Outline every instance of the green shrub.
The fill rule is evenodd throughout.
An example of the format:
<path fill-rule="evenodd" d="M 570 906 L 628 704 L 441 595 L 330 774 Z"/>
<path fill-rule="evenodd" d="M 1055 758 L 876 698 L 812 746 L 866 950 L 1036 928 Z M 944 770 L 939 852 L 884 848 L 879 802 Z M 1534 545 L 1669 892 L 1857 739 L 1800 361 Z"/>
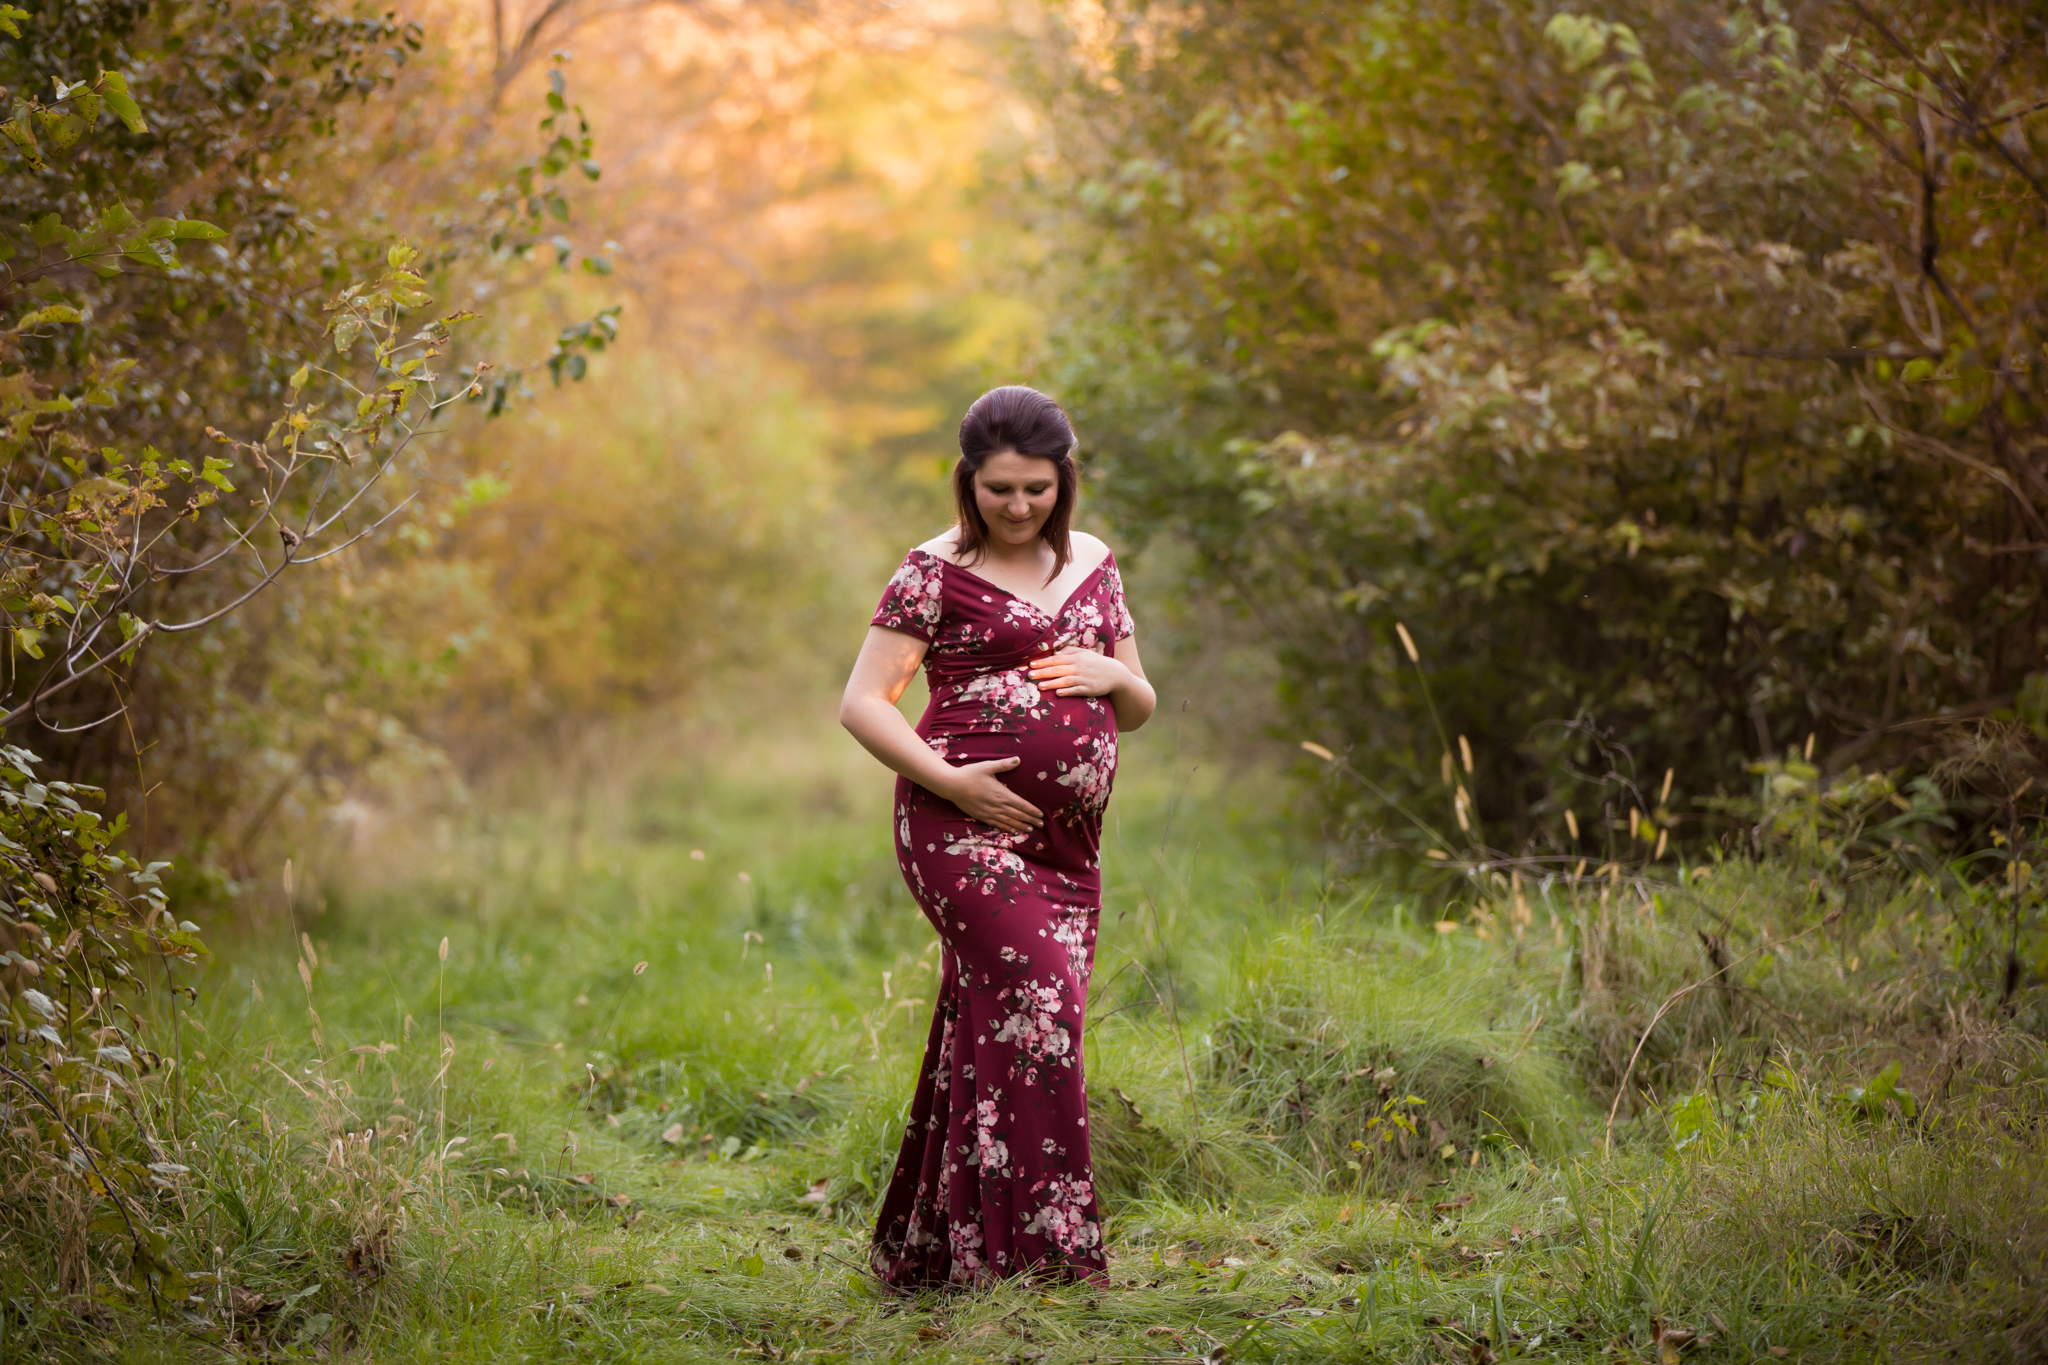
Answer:
<path fill-rule="evenodd" d="M 1533 1000 L 1517 1000 L 1483 962 L 1459 962 L 1446 951 L 1414 960 L 1396 942 L 1359 939 L 1348 943 L 1304 933 L 1282 937 L 1242 957 L 1227 1010 L 1213 1025 L 1203 1071 L 1225 1103 L 1260 1126 L 1318 1175 L 1342 1179 L 1350 1164 L 1466 1161 L 1503 1140 L 1551 1155 L 1567 1147 L 1586 1114 Z M 1510 1010 L 1524 1013 L 1520 1023 L 1500 1020 Z"/>
<path fill-rule="evenodd" d="M 0 1263 L 10 1277 L 40 1262 L 64 1294 L 110 1294 L 110 1282 L 91 1273 L 98 1253 L 118 1247 L 129 1281 L 158 1304 L 183 1298 L 188 1281 L 173 1263 L 167 1230 L 187 1170 L 168 1156 L 155 1131 L 156 1089 L 172 1068 L 152 1046 L 145 1023 L 152 976 L 203 953 L 195 924 L 176 920 L 158 883 L 162 863 L 143 865 L 110 850 L 126 821 L 107 823 L 88 805 L 104 795 L 93 787 L 36 779 L 37 756 L 14 745 L 0 748 L 0 1071 L 7 1120 L 0 1134 L 0 1222 L 7 1246 Z M 169 997 L 191 988 L 168 986 Z"/>
<path fill-rule="evenodd" d="M 1039 202 L 1051 225 L 1052 386 L 1078 415 L 1102 497 L 1129 538 L 1174 536 L 1194 552 L 1191 593 L 1240 605 L 1272 642 L 1299 735 L 1352 755 L 1372 783 L 1334 783 L 1334 804 L 1389 840 L 1420 843 L 1398 805 L 1448 815 L 1451 758 L 1470 737 L 1476 829 L 1496 846 L 1596 854 L 1640 792 L 1675 767 L 1683 839 L 1695 838 L 1692 798 L 1747 788 L 1746 766 L 1816 739 L 1819 765 L 1934 763 L 1935 719 L 2037 704 L 2042 694 L 2041 554 L 2048 504 L 2036 454 L 2048 413 L 2034 370 L 2044 337 L 2048 123 L 2042 17 L 1939 0 L 1877 21 L 1864 6 L 1604 5 L 1237 0 L 1193 6 L 1112 0 L 1084 34 L 1053 32 L 1048 99 L 1061 156 Z M 1428 705 L 1396 627 L 1406 624 L 1438 704 Z M 1561 814 L 1574 806 L 1589 834 L 1567 839 Z M 1924 147 L 1903 108 L 1928 109 Z"/>

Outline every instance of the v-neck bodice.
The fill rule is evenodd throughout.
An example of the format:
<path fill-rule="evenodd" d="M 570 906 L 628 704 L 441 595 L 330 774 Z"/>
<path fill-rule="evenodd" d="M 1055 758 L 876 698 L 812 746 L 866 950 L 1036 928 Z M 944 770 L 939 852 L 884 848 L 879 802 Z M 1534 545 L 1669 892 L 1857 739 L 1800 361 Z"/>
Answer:
<path fill-rule="evenodd" d="M 1106 552 L 1104 559 L 1086 573 L 1066 595 L 1058 608 L 1049 611 L 1037 602 L 961 565 L 932 554 L 950 573 L 963 576 L 1051 617 L 1055 618 L 1109 566 L 1110 557 Z M 931 553 L 920 550 L 914 553 Z"/>
<path fill-rule="evenodd" d="M 918 730 L 927 737 L 976 732 L 1016 733 L 1047 723 L 1066 730 L 1096 722 L 1108 709 L 1100 698 L 1061 698 L 1042 692 L 1026 673 L 1032 659 L 1070 647 L 1112 652 L 1115 641 L 1134 633 L 1113 556 L 1108 556 L 1078 584 L 1055 614 L 925 550 L 912 550 L 895 572 L 871 623 L 914 636 L 930 645 L 925 662 L 933 700 Z"/>

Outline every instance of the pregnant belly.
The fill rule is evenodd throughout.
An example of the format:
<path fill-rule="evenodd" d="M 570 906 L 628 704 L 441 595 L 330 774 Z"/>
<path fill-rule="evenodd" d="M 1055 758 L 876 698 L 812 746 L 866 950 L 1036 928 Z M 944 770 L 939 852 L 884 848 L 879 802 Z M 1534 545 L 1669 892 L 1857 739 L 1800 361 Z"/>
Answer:
<path fill-rule="evenodd" d="M 1117 761 L 1117 738 L 1113 711 L 1099 698 L 1047 698 L 1034 716 L 1003 717 L 997 729 L 976 707 L 940 707 L 927 714 L 918 732 L 953 765 L 1017 757 L 1019 766 L 1001 777 L 1011 789 L 1047 814 L 1073 819 L 1100 815 L 1108 799 Z"/>

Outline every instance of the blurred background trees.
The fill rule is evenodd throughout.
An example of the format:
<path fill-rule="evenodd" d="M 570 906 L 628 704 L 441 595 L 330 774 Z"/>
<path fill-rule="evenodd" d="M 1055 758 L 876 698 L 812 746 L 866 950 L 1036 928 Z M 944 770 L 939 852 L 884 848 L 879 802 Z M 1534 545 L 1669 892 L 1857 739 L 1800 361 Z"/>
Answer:
<path fill-rule="evenodd" d="M 1395 839 L 1419 839 L 1388 802 L 1440 800 L 1468 784 L 1487 840 L 1570 855 L 1610 846 L 1591 820 L 1579 839 L 1560 817 L 1604 807 L 1610 828 L 1673 768 L 1682 802 L 1749 791 L 1753 764 L 1809 761 L 1821 773 L 1930 765 L 1984 743 L 2014 754 L 2012 785 L 1976 799 L 1975 819 L 2005 827 L 2047 739 L 2048 437 L 2041 386 L 2048 136 L 2044 17 L 2035 6 L 1938 4 L 1875 12 L 1857 4 L 1357 5 L 1221 0 L 1200 6 L 1082 5 L 1040 60 L 1060 153 L 1039 198 L 1056 263 L 1056 387 L 1084 416 L 1103 491 L 1127 535 L 1173 537 L 1193 548 L 1197 591 L 1238 601 L 1280 653 L 1285 701 L 1302 734 L 1342 753 L 1386 791 L 1346 788 L 1351 817 Z M 1413 632 L 1419 670 L 1396 639 L 1397 622 Z M 1628 827 L 1652 841 L 1671 820 Z"/>
<path fill-rule="evenodd" d="M 1201 5 L 592 4 L 446 5 L 372 22 L 289 5 L 90 10 L 7 42 L 13 91 L 119 68 L 152 122 L 62 146 L 63 114 L 25 112 L 42 152 L 11 143 L 17 308 L 78 307 L 82 320 L 20 330 L 18 368 L 85 392 L 91 348 L 158 376 L 68 420 L 88 449 L 151 447 L 244 488 L 333 295 L 397 238 L 417 243 L 425 288 L 479 314 L 447 359 L 502 358 L 459 420 L 419 442 L 361 506 L 393 517 L 372 539 L 65 692 L 29 744 L 67 776 L 106 782 L 143 843 L 222 895 L 301 844 L 336 857 L 405 811 L 460 812 L 477 784 L 559 762 L 575 788 L 612 761 L 608 743 L 687 719 L 807 709 L 831 685 L 878 574 L 947 516 L 941 478 L 958 410 L 986 383 L 1024 375 L 1061 394 L 1080 418 L 1092 484 L 1186 694 L 1242 749 L 1308 739 L 1349 762 L 1328 790 L 1335 826 L 1371 846 L 1449 838 L 1566 858 L 1761 835 L 1757 768 L 1817 789 L 1856 772 L 1938 780 L 1970 839 L 2013 824 L 2048 790 L 2041 406 L 2042 32 L 2026 6 L 1939 6 L 1881 20 L 1852 4 L 1639 6 L 1593 12 L 1514 4 L 1348 6 L 1233 0 Z M 152 272 L 25 276 L 42 215 L 98 213 L 119 186 L 134 210 L 222 226 Z M 247 557 L 229 574 L 149 584 L 151 610 L 207 615 L 268 571 Z M 201 559 L 231 524 L 209 504 L 180 532 Z M 19 628 L 45 631 L 67 610 L 21 598 Z M 1436 811 L 1427 840 L 1395 807 Z M 44 669 L 16 636 L 15 668 Z"/>
<path fill-rule="evenodd" d="M 345 555 L 288 574 L 199 633 L 167 637 L 41 702 L 29 743 L 64 776 L 106 783 L 150 848 L 181 853 L 178 877 L 232 895 L 267 848 L 369 828 L 398 807 L 461 809 L 464 787 L 515 760 L 566 755 L 609 720 L 660 712 L 744 673 L 799 691 L 835 658 L 826 625 L 861 609 L 877 514 L 926 536 L 944 514 L 933 476 L 991 352 L 1014 352 L 1024 309 L 969 279 L 976 243 L 1001 255 L 1007 230 L 976 217 L 965 199 L 992 121 L 1012 127 L 973 48 L 975 14 L 904 13 L 856 1 L 818 6 L 441 6 L 401 20 L 352 18 L 294 4 L 81 8 L 57 24 L 22 18 L 5 81 L 18 95 L 115 69 L 149 113 L 142 128 L 52 145 L 57 116 L 25 112 L 7 170 L 15 308 L 72 307 L 82 322 L 35 321 L 15 343 L 29 384 L 83 397 L 99 363 L 135 362 L 130 385 L 81 407 L 76 438 L 39 430 L 17 451 L 16 489 L 39 477 L 60 501 L 101 473 L 89 451 L 151 447 L 195 470 L 162 496 L 205 503 L 176 526 L 181 565 L 204 563 L 238 533 L 201 471 L 243 489 L 266 457 L 207 435 L 275 446 L 297 367 L 327 349 L 328 301 L 402 238 L 443 310 L 479 312 L 457 355 L 491 361 L 461 419 L 439 421 L 359 504 L 347 531 L 392 516 Z M 31 232 L 46 213 L 97 214 L 110 203 L 222 225 L 227 236 L 154 267 L 56 269 Z M 283 548 L 270 526 L 210 575 L 146 575 L 129 615 L 204 618 L 271 573 Z M 623 329 L 630 346 L 598 391 L 524 400 L 590 374 L 594 354 Z M 51 621 L 23 594 L 13 627 L 47 629 Z M 48 668 L 14 637 L 17 672 Z"/>

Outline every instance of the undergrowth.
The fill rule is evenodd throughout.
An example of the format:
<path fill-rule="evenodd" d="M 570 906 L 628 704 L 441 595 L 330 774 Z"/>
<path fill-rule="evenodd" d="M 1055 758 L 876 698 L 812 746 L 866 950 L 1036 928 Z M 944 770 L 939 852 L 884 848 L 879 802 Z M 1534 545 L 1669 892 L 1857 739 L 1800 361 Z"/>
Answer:
<path fill-rule="evenodd" d="M 188 977 L 201 999 L 161 1027 L 176 1060 L 144 1092 L 168 1151 L 190 1292 L 161 1317 L 47 1278 L 61 1248 L 18 1239 L 0 1251 L 0 1353 L 11 1359 L 165 1359 L 357 1354 L 383 1359 L 1483 1360 L 2034 1359 L 2043 1353 L 2048 1090 L 2037 984 L 2002 1000 L 1957 964 L 1934 892 L 1891 914 L 1838 915 L 1772 867 L 1738 863 L 1655 882 L 1475 880 L 1470 912 L 1442 921 L 1407 899 L 1320 880 L 1259 780 L 1194 784 L 1134 744 L 1108 839 L 1106 912 L 1086 1060 L 1114 1286 L 885 1297 L 863 1272 L 866 1227 L 896 1148 L 937 975 L 929 934 L 897 884 L 880 815 L 864 797 L 794 821 L 775 754 L 633 796 L 650 815 L 569 852 L 542 840 L 547 814 L 441 850 L 435 874 L 296 894 L 274 928 L 220 939 L 220 964 Z"/>

